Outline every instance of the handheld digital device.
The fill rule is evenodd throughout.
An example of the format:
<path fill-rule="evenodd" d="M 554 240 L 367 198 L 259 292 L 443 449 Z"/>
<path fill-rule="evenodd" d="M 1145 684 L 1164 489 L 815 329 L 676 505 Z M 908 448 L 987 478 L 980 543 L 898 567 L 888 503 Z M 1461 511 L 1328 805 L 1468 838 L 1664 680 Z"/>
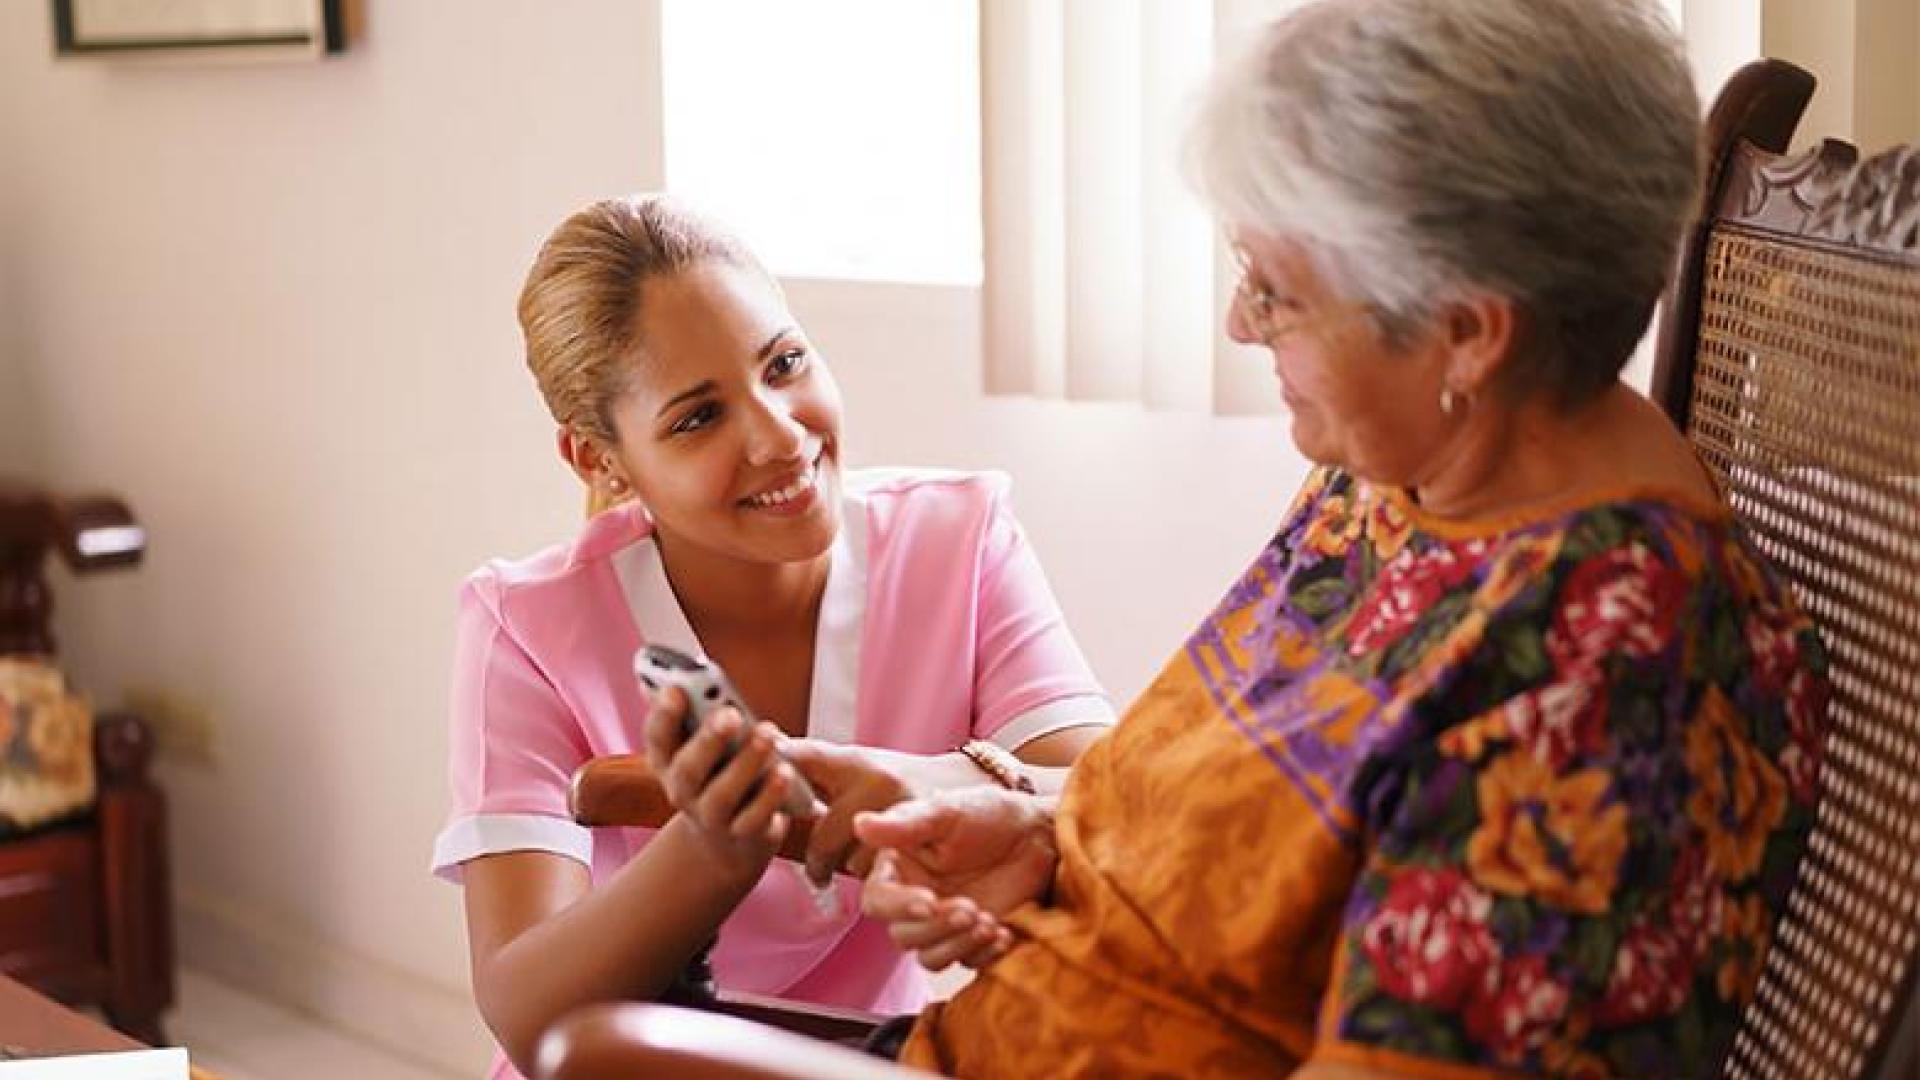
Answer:
<path fill-rule="evenodd" d="M 677 685 L 689 701 L 682 728 L 685 737 L 692 738 L 718 709 L 729 706 L 737 710 L 750 731 L 757 720 L 718 664 L 703 656 L 689 654 L 664 645 L 649 644 L 638 650 L 634 659 L 635 676 L 652 694 Z M 811 785 L 795 770 L 783 808 L 796 819 L 812 818 L 819 804 Z"/>

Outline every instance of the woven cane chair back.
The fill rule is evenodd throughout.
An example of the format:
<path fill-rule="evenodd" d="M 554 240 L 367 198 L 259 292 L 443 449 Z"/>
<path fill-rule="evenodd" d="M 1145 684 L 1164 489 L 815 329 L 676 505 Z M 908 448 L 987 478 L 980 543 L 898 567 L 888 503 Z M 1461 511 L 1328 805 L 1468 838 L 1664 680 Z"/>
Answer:
<path fill-rule="evenodd" d="M 1654 393 L 1688 433 L 1759 546 L 1788 577 L 1827 645 L 1834 691 L 1819 821 L 1756 993 L 1725 1069 L 1737 1078 L 1851 1078 L 1915 1071 L 1901 1021 L 1910 1012 L 1920 920 L 1920 147 L 1899 148 L 1861 163 L 1850 146 L 1831 141 L 1796 157 L 1778 155 L 1812 90 L 1810 77 L 1785 65 L 1765 62 L 1741 73 L 1716 105 L 1709 137 L 1718 140 L 1705 213 L 1682 259 Z"/>

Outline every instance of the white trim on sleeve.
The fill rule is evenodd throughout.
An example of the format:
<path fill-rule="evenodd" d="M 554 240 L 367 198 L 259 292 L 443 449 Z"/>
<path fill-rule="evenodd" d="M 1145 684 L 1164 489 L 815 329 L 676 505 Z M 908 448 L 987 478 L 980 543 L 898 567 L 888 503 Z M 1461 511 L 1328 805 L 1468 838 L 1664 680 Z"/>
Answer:
<path fill-rule="evenodd" d="M 1023 745 L 1037 738 L 1065 729 L 1083 726 L 1110 726 L 1115 722 L 1112 707 L 1105 697 L 1097 694 L 1082 694 L 1053 700 L 1017 716 L 1003 725 L 990 737 L 990 741 L 1009 751 L 1016 751 Z"/>
<path fill-rule="evenodd" d="M 456 821 L 441 831 L 434 844 L 433 871 L 436 876 L 456 884 L 462 883 L 461 864 L 479 856 L 516 851 L 543 851 L 571 858 L 592 868 L 593 836 L 588 829 L 564 818 L 535 813 L 476 814 Z"/>

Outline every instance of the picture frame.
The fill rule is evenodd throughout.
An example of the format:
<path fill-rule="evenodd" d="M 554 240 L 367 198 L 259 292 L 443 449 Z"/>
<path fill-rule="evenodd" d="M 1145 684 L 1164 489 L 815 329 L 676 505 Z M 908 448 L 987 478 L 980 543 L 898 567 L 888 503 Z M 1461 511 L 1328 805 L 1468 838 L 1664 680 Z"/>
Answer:
<path fill-rule="evenodd" d="M 224 57 L 318 58 L 343 51 L 346 43 L 345 0 L 52 0 L 55 53 L 60 57 L 218 55 Z"/>

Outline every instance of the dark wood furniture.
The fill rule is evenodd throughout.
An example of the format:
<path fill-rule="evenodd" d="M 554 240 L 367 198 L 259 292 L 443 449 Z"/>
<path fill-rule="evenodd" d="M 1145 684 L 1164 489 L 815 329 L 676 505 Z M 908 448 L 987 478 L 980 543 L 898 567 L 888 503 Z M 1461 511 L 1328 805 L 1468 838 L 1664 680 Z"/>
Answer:
<path fill-rule="evenodd" d="M 632 1080 L 637 1077 L 673 1077 L 679 1080 L 911 1080 L 932 1075 L 885 1061 L 839 1044 L 718 1012 L 663 1005 L 602 1005 L 569 1015 L 544 1037 L 537 1054 L 535 1076 L 541 1080 Z"/>
<path fill-rule="evenodd" d="M 96 718 L 94 742 L 99 791 L 95 807 L 81 820 L 0 840 L 0 971 L 67 1003 L 99 1006 L 120 1030 L 149 1044 L 162 1042 L 160 1018 L 174 997 L 173 944 L 163 797 L 147 776 L 153 743 L 148 727 L 135 716 L 114 713 Z M 59 550 L 76 572 L 134 565 L 145 543 L 127 508 L 111 498 L 64 499 L 20 483 L 0 481 L 0 654 L 52 658 L 51 594 L 43 572 L 48 551 Z"/>
<path fill-rule="evenodd" d="M 1776 60 L 1741 69 L 1717 98 L 1706 126 L 1710 166 L 1698 220 L 1687 235 L 1667 298 L 1652 395 L 1696 445 L 1754 538 L 1792 583 L 1828 646 L 1835 692 L 1821 811 L 1811 847 L 1725 1071 L 1734 1078 L 1907 1080 L 1920 1075 L 1920 1016 L 1915 1013 L 1916 970 L 1920 970 L 1920 147 L 1900 147 L 1862 162 L 1852 148 L 1832 140 L 1801 156 L 1782 156 L 1815 86 L 1811 74 Z M 626 1005 L 587 1010 L 560 1023 L 543 1046 L 541 1077 L 555 1080 L 662 1074 L 757 1080 L 831 1075 L 836 1061 L 807 1058 L 794 1035 L 659 1005 Z M 650 800 L 631 790 L 622 798 L 632 807 Z"/>
<path fill-rule="evenodd" d="M 1812 75 L 1779 61 L 1761 61 L 1735 75 L 1708 119 L 1712 164 L 1698 223 L 1690 233 L 1669 295 L 1653 393 L 1725 487 L 1734 509 L 1816 621 L 1830 654 L 1834 692 L 1819 823 L 1726 1071 L 1731 1077 L 1920 1077 L 1913 997 L 1920 958 L 1920 146 L 1897 147 L 1863 161 L 1851 146 L 1830 140 L 1803 154 L 1783 156 L 1815 85 Z"/>
<path fill-rule="evenodd" d="M 147 1045 L 75 1011 L 12 978 L 0 974 L 0 1045 L 33 1053 L 52 1054 L 98 1052 L 140 1049 Z"/>
<path fill-rule="evenodd" d="M 0 1046 L 32 1054 L 52 1055 L 137 1050 L 148 1045 L 93 1020 L 6 976 L 0 975 Z M 214 1074 L 195 1067 L 192 1071 L 193 1080 L 219 1080 Z"/>

